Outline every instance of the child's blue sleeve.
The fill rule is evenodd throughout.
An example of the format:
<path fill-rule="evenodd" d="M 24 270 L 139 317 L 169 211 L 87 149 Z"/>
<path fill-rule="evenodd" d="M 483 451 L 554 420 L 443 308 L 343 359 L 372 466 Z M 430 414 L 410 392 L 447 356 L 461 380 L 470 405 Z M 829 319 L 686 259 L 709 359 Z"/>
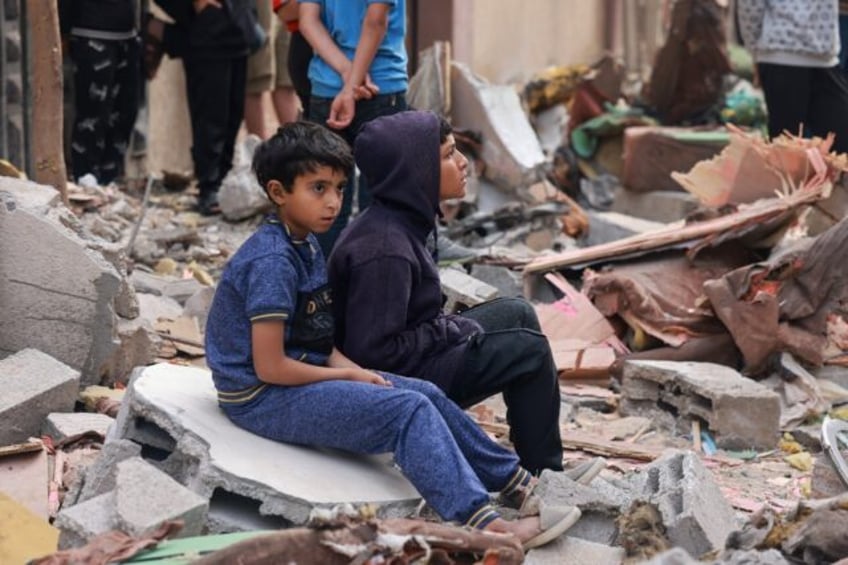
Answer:
<path fill-rule="evenodd" d="M 251 322 L 262 320 L 287 320 L 296 307 L 297 285 L 297 272 L 291 261 L 283 255 L 267 255 L 251 261 L 245 274 L 245 292 L 244 296 L 246 313 Z"/>

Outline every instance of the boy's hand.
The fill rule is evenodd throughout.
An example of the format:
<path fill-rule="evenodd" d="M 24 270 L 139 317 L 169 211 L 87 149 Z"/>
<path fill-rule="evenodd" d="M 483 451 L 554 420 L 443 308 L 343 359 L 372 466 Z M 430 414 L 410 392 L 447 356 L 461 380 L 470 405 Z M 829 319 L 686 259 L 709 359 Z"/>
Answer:
<path fill-rule="evenodd" d="M 193 0 L 193 5 L 195 12 L 199 14 L 201 12 L 208 7 L 212 6 L 219 9 L 223 7 L 219 0 Z"/>
<path fill-rule="evenodd" d="M 333 129 L 343 129 L 351 124 L 355 114 L 355 101 L 356 103 L 355 89 L 350 89 L 346 87 L 334 98 L 331 106 L 327 125 Z"/>
<path fill-rule="evenodd" d="M 359 368 L 350 368 L 348 376 L 348 380 L 373 384 L 377 385 L 390 387 L 392 386 L 391 382 L 384 378 L 379 374 L 375 372 Z"/>

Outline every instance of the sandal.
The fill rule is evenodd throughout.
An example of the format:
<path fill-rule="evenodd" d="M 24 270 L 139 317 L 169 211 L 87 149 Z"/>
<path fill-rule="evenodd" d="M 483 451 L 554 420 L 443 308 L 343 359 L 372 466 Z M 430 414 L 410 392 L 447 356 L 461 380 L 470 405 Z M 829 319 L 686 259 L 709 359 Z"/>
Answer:
<path fill-rule="evenodd" d="M 146 76 L 148 80 L 152 80 L 156 74 L 164 54 L 164 45 L 162 36 L 157 37 L 152 31 L 151 26 L 156 22 L 162 23 L 162 35 L 164 35 L 164 22 L 155 18 L 150 12 L 144 14 L 142 29 L 143 57 L 143 64 Z"/>
<path fill-rule="evenodd" d="M 541 532 L 522 544 L 523 549 L 525 552 L 531 549 L 545 545 L 558 538 L 576 523 L 580 518 L 582 514 L 580 509 L 574 506 L 547 506 L 543 505 L 540 509 L 539 516 L 540 520 Z"/>

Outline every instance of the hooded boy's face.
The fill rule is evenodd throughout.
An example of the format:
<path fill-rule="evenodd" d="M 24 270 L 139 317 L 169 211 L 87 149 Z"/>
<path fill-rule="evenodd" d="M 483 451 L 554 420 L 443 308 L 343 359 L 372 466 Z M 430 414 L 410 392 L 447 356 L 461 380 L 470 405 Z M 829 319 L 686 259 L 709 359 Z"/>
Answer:
<path fill-rule="evenodd" d="M 466 191 L 468 160 L 456 147 L 456 143 L 453 134 L 449 134 L 440 147 L 440 173 L 439 196 L 440 201 L 465 197 Z"/>

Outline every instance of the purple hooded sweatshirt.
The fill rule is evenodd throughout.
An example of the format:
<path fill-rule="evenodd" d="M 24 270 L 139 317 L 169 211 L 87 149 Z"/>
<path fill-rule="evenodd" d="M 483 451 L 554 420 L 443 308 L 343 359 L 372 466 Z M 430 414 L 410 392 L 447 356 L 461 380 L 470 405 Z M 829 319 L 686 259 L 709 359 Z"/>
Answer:
<path fill-rule="evenodd" d="M 409 111 L 372 120 L 360 130 L 354 148 L 356 161 L 370 188 L 373 200 L 370 206 L 343 231 L 328 261 L 329 281 L 333 290 L 333 307 L 336 329 L 336 346 L 360 366 L 428 380 L 447 391 L 460 365 L 469 337 L 483 329 L 474 321 L 460 316 L 442 314 L 442 298 L 437 264 L 426 243 L 434 234 L 439 205 L 440 159 L 439 120 L 432 112 Z"/>

